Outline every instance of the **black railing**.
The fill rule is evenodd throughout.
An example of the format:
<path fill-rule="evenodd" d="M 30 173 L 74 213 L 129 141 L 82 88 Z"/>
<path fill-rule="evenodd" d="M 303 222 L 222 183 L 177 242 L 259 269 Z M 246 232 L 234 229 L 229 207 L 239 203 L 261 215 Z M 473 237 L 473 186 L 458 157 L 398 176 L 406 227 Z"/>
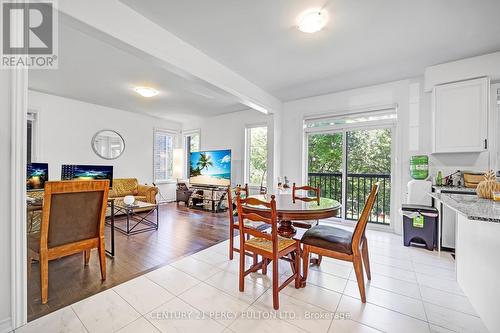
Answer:
<path fill-rule="evenodd" d="M 346 218 L 352 220 L 357 220 L 361 214 L 366 200 L 370 192 L 372 185 L 379 181 L 380 185 L 378 196 L 371 214 L 369 222 L 373 223 L 390 224 L 390 199 L 391 189 L 390 174 L 367 174 L 349 173 L 347 177 L 347 187 Z M 310 186 L 319 187 L 321 191 L 321 196 L 332 198 L 342 203 L 342 173 L 308 173 L 308 182 Z"/>

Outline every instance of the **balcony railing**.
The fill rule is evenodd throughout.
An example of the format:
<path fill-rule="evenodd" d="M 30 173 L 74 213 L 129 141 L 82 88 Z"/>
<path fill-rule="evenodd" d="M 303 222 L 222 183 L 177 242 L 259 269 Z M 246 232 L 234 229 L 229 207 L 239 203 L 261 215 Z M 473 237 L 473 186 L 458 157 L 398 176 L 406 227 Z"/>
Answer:
<path fill-rule="evenodd" d="M 349 173 L 347 177 L 347 188 L 346 215 L 346 219 L 357 220 L 361 214 L 366 200 L 371 190 L 371 186 L 377 182 L 380 183 L 379 193 L 370 217 L 369 222 L 373 223 L 386 224 L 390 224 L 390 197 L 391 191 L 390 174 L 367 174 Z M 308 182 L 310 186 L 319 187 L 321 191 L 321 196 L 334 199 L 342 203 L 342 173 L 308 173 Z"/>

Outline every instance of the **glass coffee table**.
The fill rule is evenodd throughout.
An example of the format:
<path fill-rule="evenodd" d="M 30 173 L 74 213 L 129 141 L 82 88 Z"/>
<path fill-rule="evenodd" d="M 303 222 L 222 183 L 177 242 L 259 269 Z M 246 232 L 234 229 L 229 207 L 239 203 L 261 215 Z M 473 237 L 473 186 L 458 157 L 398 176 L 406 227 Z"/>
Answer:
<path fill-rule="evenodd" d="M 118 231 L 127 235 L 132 235 L 150 231 L 158 230 L 159 224 L 159 213 L 158 204 L 139 201 L 135 201 L 132 205 L 127 205 L 121 200 L 115 202 L 115 227 Z M 119 222 L 122 219 L 126 220 L 126 227 L 121 227 Z M 156 219 L 153 218 L 156 214 Z"/>

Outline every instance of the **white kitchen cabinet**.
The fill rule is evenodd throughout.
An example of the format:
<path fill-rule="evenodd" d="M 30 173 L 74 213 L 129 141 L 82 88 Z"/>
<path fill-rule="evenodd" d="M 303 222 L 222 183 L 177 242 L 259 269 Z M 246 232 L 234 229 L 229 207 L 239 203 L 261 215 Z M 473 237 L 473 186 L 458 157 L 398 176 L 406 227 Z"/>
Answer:
<path fill-rule="evenodd" d="M 488 108 L 489 82 L 488 78 L 480 78 L 440 85 L 433 88 L 433 153 L 481 152 L 487 150 L 488 126 Z"/>

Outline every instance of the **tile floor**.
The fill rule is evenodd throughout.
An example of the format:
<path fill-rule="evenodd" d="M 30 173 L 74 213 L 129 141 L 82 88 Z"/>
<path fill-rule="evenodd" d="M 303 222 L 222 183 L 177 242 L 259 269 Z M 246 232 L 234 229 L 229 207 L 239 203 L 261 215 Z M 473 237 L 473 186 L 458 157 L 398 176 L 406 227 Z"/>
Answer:
<path fill-rule="evenodd" d="M 34 321 L 16 331 L 20 333 L 35 332 L 205 332 L 328 332 L 488 332 L 455 280 L 454 262 L 450 255 L 414 248 L 403 247 L 400 236 L 376 231 L 368 231 L 369 246 L 373 279 L 367 285 L 367 304 L 361 304 L 354 274 L 350 263 L 325 258 L 321 267 L 312 267 L 307 287 L 299 290 L 289 286 L 280 293 L 280 312 L 273 311 L 269 277 L 258 274 L 247 276 L 245 293 L 238 292 L 238 255 L 232 262 L 227 259 L 227 241 L 216 245 L 135 279 L 93 296 Z M 284 263 L 279 266 L 284 278 L 290 272 L 289 264 Z"/>

